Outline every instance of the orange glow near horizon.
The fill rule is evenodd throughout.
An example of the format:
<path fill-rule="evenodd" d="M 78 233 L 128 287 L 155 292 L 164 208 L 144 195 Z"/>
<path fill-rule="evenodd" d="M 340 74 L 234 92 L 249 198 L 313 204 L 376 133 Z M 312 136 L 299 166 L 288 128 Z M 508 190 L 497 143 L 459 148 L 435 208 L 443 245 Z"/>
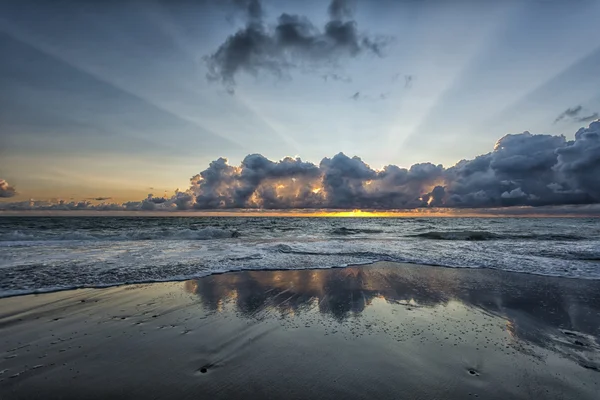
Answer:
<path fill-rule="evenodd" d="M 574 214 L 547 214 L 534 210 L 521 214 L 502 213 L 502 210 L 491 209 L 485 210 L 468 209 L 424 208 L 423 209 L 378 211 L 374 210 L 272 210 L 251 209 L 203 211 L 199 210 L 177 211 L 122 211 L 74 210 L 70 211 L 52 210 L 0 211 L 0 216 L 101 216 L 136 216 L 145 217 L 149 216 L 164 217 L 289 217 L 324 218 L 437 218 L 478 217 L 489 218 L 550 217 L 598 217 L 598 215 Z"/>
<path fill-rule="evenodd" d="M 351 218 L 355 217 L 362 218 L 385 217 L 404 216 L 416 216 L 417 213 L 413 212 L 386 211 L 373 211 L 354 210 L 350 211 L 322 211 L 317 213 L 311 216 L 320 217 L 332 217 Z"/>

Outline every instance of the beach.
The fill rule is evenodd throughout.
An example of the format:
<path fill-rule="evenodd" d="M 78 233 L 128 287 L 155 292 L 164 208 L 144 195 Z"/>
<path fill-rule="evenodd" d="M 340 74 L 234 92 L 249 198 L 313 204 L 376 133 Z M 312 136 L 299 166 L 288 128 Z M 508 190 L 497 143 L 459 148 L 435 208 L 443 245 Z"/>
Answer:
<path fill-rule="evenodd" d="M 0 399 L 104 399 L 109 398 L 184 399 L 336 399 L 399 398 L 422 399 L 532 399 L 596 399 L 600 389 L 600 281 L 541 276 L 488 269 L 448 268 L 385 262 L 344 268 L 229 272 L 186 281 L 127 285 L 98 289 L 81 289 L 0 299 Z"/>

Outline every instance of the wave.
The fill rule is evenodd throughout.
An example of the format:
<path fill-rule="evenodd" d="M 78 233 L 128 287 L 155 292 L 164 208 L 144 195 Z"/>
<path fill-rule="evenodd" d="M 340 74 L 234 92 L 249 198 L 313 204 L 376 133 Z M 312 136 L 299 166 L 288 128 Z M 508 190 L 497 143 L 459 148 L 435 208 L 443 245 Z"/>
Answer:
<path fill-rule="evenodd" d="M 401 258 L 385 253 L 366 251 L 346 251 L 348 252 L 340 251 L 335 252 L 321 251 L 308 251 L 299 249 L 295 249 L 288 245 L 284 244 L 277 244 L 271 248 L 271 251 L 280 253 L 296 255 L 333 257 L 356 257 L 365 259 L 367 264 L 368 263 L 379 261 L 391 261 L 404 262 L 405 258 Z"/>
<path fill-rule="evenodd" d="M 436 240 L 446 240 L 469 241 L 502 240 L 518 239 L 525 240 L 542 240 L 569 241 L 589 239 L 591 238 L 576 235 L 564 234 L 499 234 L 487 231 L 430 231 L 424 233 L 409 235 L 407 236 Z"/>
<path fill-rule="evenodd" d="M 143 230 L 138 230 L 111 232 L 102 232 L 92 233 L 79 231 L 63 232 L 51 232 L 45 231 L 29 233 L 18 230 L 7 233 L 0 234 L 0 242 L 20 242 L 43 241 L 125 241 L 152 240 L 204 240 L 217 239 L 236 238 L 240 236 L 239 231 L 210 227 L 199 229 L 154 230 L 147 231 Z"/>
<path fill-rule="evenodd" d="M 428 239 L 441 240 L 470 240 L 474 241 L 485 240 L 498 239 L 499 235 L 486 231 L 431 231 L 428 232 L 412 235 L 409 236 Z"/>
<path fill-rule="evenodd" d="M 331 234 L 338 235 L 344 235 L 367 234 L 374 234 L 383 233 L 383 230 L 375 229 L 369 229 L 351 228 L 339 227 L 339 228 L 332 229 Z"/>
<path fill-rule="evenodd" d="M 37 250 L 32 252 L 29 245 L 9 244 L 0 251 L 0 297 L 81 287 L 101 287 L 125 284 L 193 279 L 212 274 L 244 270 L 332 268 L 386 261 L 459 268 L 485 268 L 541 275 L 589 279 L 600 279 L 598 242 L 579 244 L 566 242 L 558 246 L 553 242 L 517 246 L 511 251 L 512 242 L 487 242 L 485 251 L 480 251 L 476 242 L 469 245 L 465 242 L 458 249 L 455 242 L 431 242 L 408 240 L 397 242 L 370 240 L 329 239 L 320 241 L 299 241 L 280 243 L 271 240 L 263 241 L 248 238 L 237 240 L 223 240 L 206 245 L 192 246 L 186 242 L 177 247 L 177 243 L 163 241 L 128 243 L 114 242 L 117 252 L 110 252 L 112 243 L 101 242 L 60 242 L 47 246 L 37 243 L 31 243 Z M 128 257 L 121 257 L 123 248 L 128 249 Z"/>
<path fill-rule="evenodd" d="M 596 275 L 584 276 L 565 275 L 559 271 L 542 271 L 515 269 L 508 269 L 491 266 L 457 265 L 450 263 L 442 263 L 429 260 L 419 260 L 374 253 L 360 253 L 349 253 L 350 254 L 369 256 L 368 259 L 343 263 L 339 262 L 329 263 L 320 262 L 306 265 L 297 265 L 293 267 L 277 265 L 243 266 L 233 264 L 219 268 L 214 268 L 206 270 L 198 269 L 181 273 L 169 273 L 154 275 L 139 275 L 133 270 L 131 275 L 125 273 L 116 275 L 111 279 L 105 280 L 101 279 L 89 281 L 57 284 L 38 287 L 31 287 L 23 289 L 7 288 L 0 288 L 0 299 L 2 298 L 32 294 L 37 294 L 85 288 L 104 288 L 124 285 L 141 284 L 161 282 L 176 282 L 202 278 L 207 276 L 244 271 L 269 271 L 278 270 L 282 271 L 293 270 L 343 268 L 353 266 L 368 265 L 383 261 L 415 265 L 417 268 L 423 266 L 430 266 L 446 268 L 487 269 L 534 275 L 593 280 L 599 280 L 600 276 Z M 262 256 L 255 255 L 246 257 L 231 258 L 230 261 L 251 260 L 260 260 Z M 288 253 L 310 255 L 310 252 L 298 251 L 289 248 Z M 343 255 L 347 253 L 314 253 L 322 255 Z"/>

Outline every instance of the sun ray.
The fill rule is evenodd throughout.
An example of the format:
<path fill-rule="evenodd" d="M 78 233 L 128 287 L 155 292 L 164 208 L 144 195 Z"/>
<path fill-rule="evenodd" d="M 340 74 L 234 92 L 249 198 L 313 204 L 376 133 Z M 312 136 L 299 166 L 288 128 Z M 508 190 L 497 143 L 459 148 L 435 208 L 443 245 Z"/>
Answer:
<path fill-rule="evenodd" d="M 412 115 L 411 122 L 402 130 L 408 133 L 402 137 L 401 141 L 395 140 L 397 136 L 392 133 L 388 135 L 390 142 L 389 151 L 396 155 L 405 145 L 419 134 L 421 127 L 429 121 L 453 89 L 459 84 L 475 61 L 479 59 L 486 49 L 489 42 L 497 33 L 498 29 L 504 25 L 518 9 L 513 4 L 500 10 L 493 23 L 485 24 L 476 34 L 472 34 L 473 27 L 469 25 L 469 36 L 470 40 L 466 45 L 468 50 L 463 59 L 454 64 L 450 64 L 446 61 L 443 67 L 447 70 L 445 79 L 429 97 L 420 93 L 420 99 L 424 104 L 417 112 Z M 416 64 L 421 66 L 416 70 L 425 70 L 434 65 L 431 59 L 431 54 L 437 54 L 440 50 L 435 48 L 428 51 L 421 51 L 421 58 Z M 444 42 L 438 37 L 430 37 L 425 47 L 437 45 Z M 402 121 L 398 120 L 391 127 L 398 126 Z"/>
<path fill-rule="evenodd" d="M 39 51 L 45 54 L 63 62 L 76 69 L 91 76 L 96 79 L 116 89 L 142 100 L 167 113 L 179 119 L 192 124 L 203 131 L 209 134 L 226 140 L 231 144 L 239 148 L 241 144 L 227 135 L 205 127 L 200 119 L 189 115 L 184 115 L 171 107 L 169 107 L 167 103 L 156 98 L 149 98 L 133 88 L 123 80 L 119 80 L 109 76 L 96 66 L 90 65 L 85 65 L 81 61 L 67 55 L 52 46 L 37 40 L 27 33 L 22 31 L 5 19 L 0 16 L 0 30 L 14 39 L 26 44 Z"/>

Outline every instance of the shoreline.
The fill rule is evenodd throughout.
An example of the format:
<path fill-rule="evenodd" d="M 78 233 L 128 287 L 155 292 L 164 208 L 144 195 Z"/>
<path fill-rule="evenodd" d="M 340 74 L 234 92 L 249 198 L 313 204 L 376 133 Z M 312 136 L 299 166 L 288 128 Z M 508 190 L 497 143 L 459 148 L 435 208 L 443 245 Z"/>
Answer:
<path fill-rule="evenodd" d="M 367 265 L 322 269 L 241 271 L 215 274 L 193 280 L 126 285 L 99 289 L 87 288 L 0 298 L 0 389 L 5 399 L 53 398 L 196 398 L 200 395 L 215 398 L 364 398 L 397 396 L 458 399 L 478 396 L 484 398 L 596 398 L 600 377 L 600 281 L 542 276 L 489 269 L 453 268 L 382 262 Z"/>
<path fill-rule="evenodd" d="M 179 278 L 167 278 L 163 280 L 145 280 L 93 285 L 87 285 L 42 289 L 38 289 L 33 291 L 25 291 L 17 293 L 0 293 L 0 302 L 4 299 L 16 297 L 42 295 L 67 291 L 105 289 L 119 287 L 140 285 L 183 282 L 192 280 L 196 280 L 218 275 L 248 272 L 274 272 L 297 271 L 318 270 L 341 269 L 376 265 L 381 263 L 388 264 L 404 265 L 414 267 L 437 268 L 442 268 L 463 270 L 486 270 L 504 273 L 538 277 L 556 279 L 560 279 L 590 281 L 595 281 L 600 282 L 600 277 L 593 277 L 558 275 L 551 275 L 525 271 L 514 271 L 484 266 L 478 267 L 459 267 L 437 264 L 425 264 L 417 262 L 403 261 L 392 261 L 376 260 L 371 262 L 353 264 L 337 266 L 315 267 L 314 266 L 303 268 L 294 269 L 276 268 L 243 268 L 211 272 L 205 275 L 190 276 Z M 600 259 L 598 262 L 600 268 Z"/>

